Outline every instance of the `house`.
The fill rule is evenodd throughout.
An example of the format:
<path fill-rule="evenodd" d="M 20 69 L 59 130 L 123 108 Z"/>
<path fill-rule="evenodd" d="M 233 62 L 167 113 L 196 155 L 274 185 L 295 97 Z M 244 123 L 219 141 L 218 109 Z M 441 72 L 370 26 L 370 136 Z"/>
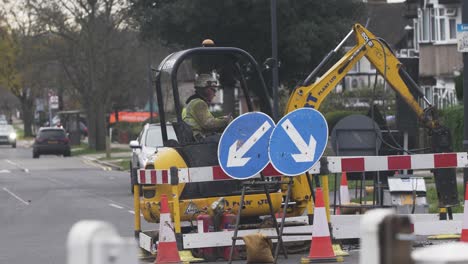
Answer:
<path fill-rule="evenodd" d="M 461 53 L 457 53 L 456 24 L 461 22 L 461 2 L 457 0 L 407 0 L 406 2 L 392 3 L 374 0 L 367 3 L 369 23 L 367 27 L 371 32 L 387 41 L 399 59 L 406 65 L 410 59 L 419 59 L 418 66 L 418 76 L 417 80 L 426 97 L 440 109 L 457 103 L 454 78 L 459 75 L 463 66 Z M 365 87 L 374 87 L 376 70 L 365 57 L 354 67 L 344 79 L 341 89 L 350 90 Z M 383 76 L 377 76 L 378 83 L 383 84 Z M 363 25 L 367 21 L 361 21 Z"/>
<path fill-rule="evenodd" d="M 368 1 L 366 5 L 367 9 L 367 16 L 360 23 L 364 25 L 371 32 L 377 36 L 384 39 L 391 47 L 398 57 L 418 57 L 412 48 L 412 37 L 411 33 L 412 25 L 412 20 L 405 17 L 404 15 L 407 9 L 406 3 L 388 3 L 384 1 L 373 1 Z M 343 90 L 351 90 L 368 87 L 373 87 L 375 80 L 376 70 L 370 62 L 364 57 L 357 63 L 344 79 L 343 86 Z M 383 76 L 378 76 L 377 80 L 381 86 L 384 82 Z M 391 27 L 389 24 L 391 20 Z"/>
<path fill-rule="evenodd" d="M 406 16 L 412 20 L 413 24 L 413 35 L 414 51 L 418 54 L 420 59 L 419 66 L 419 82 L 427 98 L 440 108 L 443 108 L 457 103 L 455 87 L 455 77 L 459 76 L 463 67 L 462 54 L 457 51 L 456 25 L 461 23 L 461 0 L 406 0 L 407 10 Z"/>

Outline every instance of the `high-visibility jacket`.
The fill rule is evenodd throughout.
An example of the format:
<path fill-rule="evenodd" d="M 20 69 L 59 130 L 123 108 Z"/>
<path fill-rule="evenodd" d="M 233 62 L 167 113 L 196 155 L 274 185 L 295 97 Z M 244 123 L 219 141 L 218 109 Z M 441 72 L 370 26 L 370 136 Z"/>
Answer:
<path fill-rule="evenodd" d="M 194 138 L 203 138 L 207 136 L 216 132 L 220 132 L 226 127 L 230 120 L 229 118 L 223 117 L 214 117 L 209 110 L 208 105 L 203 99 L 199 98 L 194 98 L 189 101 L 186 107 L 182 113 L 183 121 L 190 125 L 193 131 Z"/>

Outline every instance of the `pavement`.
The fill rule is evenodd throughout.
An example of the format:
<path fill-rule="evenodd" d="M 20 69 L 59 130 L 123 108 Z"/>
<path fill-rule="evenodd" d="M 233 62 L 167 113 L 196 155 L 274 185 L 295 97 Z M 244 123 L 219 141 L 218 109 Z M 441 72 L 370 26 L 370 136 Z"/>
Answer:
<path fill-rule="evenodd" d="M 120 166 L 120 162 L 126 160 L 130 160 L 132 154 L 131 150 L 127 144 L 113 143 L 111 143 L 111 149 L 128 149 L 128 152 L 112 152 L 110 153 L 110 157 L 108 158 L 106 153 L 90 154 L 82 155 L 82 157 L 86 159 L 104 166 L 110 167 L 114 170 L 118 170 L 122 171 L 130 169 L 128 167 L 124 168 Z"/>

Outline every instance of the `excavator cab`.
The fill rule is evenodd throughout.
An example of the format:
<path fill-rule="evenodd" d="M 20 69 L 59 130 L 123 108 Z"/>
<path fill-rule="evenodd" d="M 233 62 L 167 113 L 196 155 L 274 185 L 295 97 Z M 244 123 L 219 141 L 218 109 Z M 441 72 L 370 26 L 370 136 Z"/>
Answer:
<path fill-rule="evenodd" d="M 235 117 L 243 113 L 257 110 L 271 115 L 271 105 L 265 84 L 259 66 L 250 54 L 238 48 L 218 47 L 201 47 L 175 52 L 164 59 L 158 67 L 156 75 L 156 92 L 158 100 L 158 109 L 164 146 L 175 147 L 183 157 L 189 167 L 212 166 L 218 164 L 217 157 L 217 143 L 198 142 L 192 135 L 191 128 L 183 120 L 183 113 L 186 101 L 194 92 L 194 80 L 196 74 L 208 73 L 215 76 L 220 80 L 221 86 L 210 107 L 211 112 L 216 116 L 230 114 Z M 167 136 L 167 124 L 172 124 L 178 140 L 169 140 Z"/>
<path fill-rule="evenodd" d="M 167 170 L 173 167 L 182 168 L 216 167 L 218 163 L 217 152 L 218 142 L 199 142 L 193 138 L 191 128 L 183 121 L 183 114 L 186 100 L 195 93 L 194 82 L 196 74 L 212 74 L 218 77 L 221 86 L 216 96 L 211 103 L 210 110 L 214 115 L 225 115 L 231 113 L 233 118 L 246 112 L 259 111 L 271 115 L 272 111 L 271 101 L 259 66 L 252 56 L 242 49 L 227 47 L 199 47 L 176 52 L 166 57 L 160 64 L 156 72 L 155 83 L 163 146 L 157 149 L 154 158 L 154 169 Z M 149 222 L 159 222 L 159 208 L 157 204 L 164 193 L 169 197 L 178 196 L 181 221 L 192 221 L 195 213 L 210 206 L 219 199 L 224 199 L 228 207 L 232 208 L 234 213 L 238 210 L 238 205 L 242 189 L 241 181 L 233 180 L 225 181 L 179 183 L 175 186 L 160 184 L 153 185 L 147 184 L 142 185 L 143 195 L 140 204 L 144 218 Z M 248 204 L 242 212 L 243 216 L 257 218 L 263 215 L 270 214 L 268 204 L 264 203 L 265 197 L 264 190 L 257 190 L 253 189 L 247 192 L 246 200 Z M 271 187 L 274 209 L 279 210 L 283 196 L 279 185 Z M 173 127 L 178 140 L 168 139 L 168 126 Z M 170 205 L 175 202 L 170 200 Z"/>

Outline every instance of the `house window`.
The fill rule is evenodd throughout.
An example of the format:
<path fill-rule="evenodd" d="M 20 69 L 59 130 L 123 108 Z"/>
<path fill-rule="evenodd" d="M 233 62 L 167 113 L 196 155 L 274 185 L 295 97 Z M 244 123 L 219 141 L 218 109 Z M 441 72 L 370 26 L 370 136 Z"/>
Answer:
<path fill-rule="evenodd" d="M 416 32 L 417 38 L 419 42 L 429 42 L 456 43 L 456 29 L 457 19 L 461 21 L 461 18 L 459 17 L 457 8 L 442 7 L 433 8 L 418 9 L 418 21 L 415 23 L 418 29 Z"/>
<path fill-rule="evenodd" d="M 436 41 L 445 42 L 456 41 L 456 8 L 435 8 L 435 12 L 437 24 L 436 25 L 436 37 L 437 35 Z"/>
<path fill-rule="evenodd" d="M 420 38 L 418 42 L 429 42 L 432 38 L 431 33 L 433 26 L 433 19 L 434 19 L 432 14 L 434 10 L 431 8 L 428 8 L 424 9 L 419 9 L 418 12 L 419 30 L 418 34 Z"/>
<path fill-rule="evenodd" d="M 449 19 L 449 31 L 450 29 L 449 35 L 450 39 L 456 39 L 456 19 Z"/>
<path fill-rule="evenodd" d="M 413 22 L 414 33 L 413 37 L 414 47 L 417 52 L 419 52 L 419 45 L 420 35 L 418 19 L 414 19 Z"/>

